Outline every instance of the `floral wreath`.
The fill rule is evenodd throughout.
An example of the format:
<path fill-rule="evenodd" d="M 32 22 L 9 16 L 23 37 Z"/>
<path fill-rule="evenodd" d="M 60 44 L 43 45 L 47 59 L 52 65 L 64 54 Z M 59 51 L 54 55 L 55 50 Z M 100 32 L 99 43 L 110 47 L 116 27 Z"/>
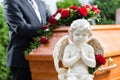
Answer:
<path fill-rule="evenodd" d="M 38 37 L 34 38 L 34 42 L 31 42 L 31 46 L 25 51 L 25 54 L 28 54 L 29 53 L 40 45 L 42 44 L 46 44 L 51 36 L 52 36 L 53 32 L 54 29 L 57 28 L 62 25 L 67 25 L 69 26 L 72 22 L 73 21 L 77 19 L 81 19 L 83 18 L 89 20 L 87 21 L 91 21 L 93 19 L 97 19 L 98 21 L 99 17 L 100 11 L 97 7 L 96 5 L 85 5 L 83 6 L 78 6 L 80 7 L 76 6 L 71 6 L 66 9 L 62 8 L 58 9 L 55 14 L 51 15 L 49 19 L 47 24 L 42 26 L 40 30 L 37 32 L 39 33 L 43 34 L 42 35 Z"/>
<path fill-rule="evenodd" d="M 69 26 L 72 22 L 73 21 L 77 19 L 81 19 L 83 18 L 88 20 L 89 21 L 93 20 L 94 19 L 100 20 L 99 19 L 100 15 L 98 14 L 100 14 L 100 10 L 98 9 L 96 5 L 85 5 L 81 6 L 71 6 L 66 9 L 62 8 L 58 9 L 55 14 L 51 15 L 49 19 L 47 24 L 42 26 L 40 30 L 39 29 L 38 33 L 42 33 L 42 35 L 38 37 L 34 38 L 34 42 L 32 42 L 30 48 L 25 51 L 25 54 L 28 54 L 29 53 L 40 45 L 42 44 L 46 44 L 51 36 L 52 36 L 53 32 L 54 29 L 57 28 L 62 25 L 67 25 Z M 89 73 L 93 74 L 96 68 L 98 68 L 98 66 L 104 65 L 106 62 L 104 57 L 102 56 L 104 55 L 98 54 L 96 56 L 95 54 L 96 61 L 96 65 L 98 65 L 94 68 L 89 68 Z"/>

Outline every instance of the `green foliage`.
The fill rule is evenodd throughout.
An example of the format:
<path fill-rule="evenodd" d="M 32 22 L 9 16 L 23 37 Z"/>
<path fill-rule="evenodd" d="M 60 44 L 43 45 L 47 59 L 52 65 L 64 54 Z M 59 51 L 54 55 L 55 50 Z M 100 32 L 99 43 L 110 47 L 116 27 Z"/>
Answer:
<path fill-rule="evenodd" d="M 98 66 L 94 68 L 90 67 L 88 67 L 88 70 L 90 74 L 93 74 L 98 70 L 99 66 Z"/>
<path fill-rule="evenodd" d="M 119 3 L 120 5 L 120 0 L 95 0 L 94 3 L 94 4 L 98 6 L 98 7 L 101 11 L 101 21 L 99 22 L 102 22 L 97 24 L 115 24 L 115 19 L 116 9 L 120 7 Z"/>
<path fill-rule="evenodd" d="M 95 68 L 88 67 L 88 70 L 90 74 L 93 74 L 95 70 L 93 69 Z"/>
<path fill-rule="evenodd" d="M 116 0 L 115 2 L 114 0 L 114 4 L 118 7 L 116 8 L 120 8 L 120 0 Z"/>
<path fill-rule="evenodd" d="M 8 28 L 6 24 L 4 19 L 3 12 L 1 4 L 0 5 L 0 80 L 7 80 L 8 78 L 9 70 L 6 66 L 6 49 L 8 41 Z"/>
<path fill-rule="evenodd" d="M 68 8 L 68 7 L 73 5 L 80 6 L 82 5 L 77 1 L 79 0 L 61 0 L 57 2 L 57 5 L 58 9 L 61 8 Z"/>

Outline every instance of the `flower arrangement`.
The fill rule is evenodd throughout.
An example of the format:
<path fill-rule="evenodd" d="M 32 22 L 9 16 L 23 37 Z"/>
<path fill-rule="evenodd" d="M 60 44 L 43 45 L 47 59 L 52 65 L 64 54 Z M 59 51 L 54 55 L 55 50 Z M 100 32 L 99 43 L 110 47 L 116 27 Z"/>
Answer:
<path fill-rule="evenodd" d="M 87 21 L 91 21 L 93 19 L 99 19 L 100 10 L 96 7 L 98 6 L 92 5 L 85 5 L 83 6 L 78 6 L 80 7 L 76 6 L 70 6 L 70 7 L 66 9 L 62 8 L 57 10 L 55 14 L 51 15 L 49 19 L 47 24 L 42 26 L 40 30 L 39 29 L 38 33 L 42 33 L 42 35 L 38 37 L 34 38 L 34 42 L 32 43 L 31 44 L 30 48 L 25 51 L 25 54 L 29 54 L 27 53 L 31 52 L 31 50 L 36 48 L 41 44 L 46 44 L 51 36 L 52 36 L 53 32 L 54 29 L 62 25 L 67 25 L 69 26 L 72 22 L 73 21 L 77 19 L 81 19 L 83 18 L 89 20 Z"/>

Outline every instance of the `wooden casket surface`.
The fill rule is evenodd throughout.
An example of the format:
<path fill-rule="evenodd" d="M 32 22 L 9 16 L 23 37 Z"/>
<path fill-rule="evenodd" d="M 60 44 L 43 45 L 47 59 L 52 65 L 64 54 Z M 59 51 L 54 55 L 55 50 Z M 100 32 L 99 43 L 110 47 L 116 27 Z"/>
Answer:
<path fill-rule="evenodd" d="M 68 35 L 68 28 L 70 27 L 61 27 L 55 30 L 53 35 L 50 39 L 48 43 L 49 44 L 41 45 L 36 49 L 28 55 L 26 55 L 26 59 L 29 61 L 30 67 L 32 74 L 31 73 L 32 77 L 32 80 L 58 80 L 57 76 L 57 72 L 55 71 L 54 62 L 53 64 L 53 59 L 52 55 L 54 47 L 57 42 L 62 36 L 67 35 Z M 117 67 L 110 70 L 102 71 L 100 71 L 96 72 L 94 79 L 95 80 L 120 80 L 120 25 L 96 25 L 91 27 L 93 27 L 93 29 L 92 33 L 100 39 L 103 45 L 105 52 L 105 56 L 107 61 L 110 56 L 114 61 L 114 64 L 118 65 L 117 66 Z M 102 66 L 104 67 L 108 66 L 107 62 L 105 66 Z"/>

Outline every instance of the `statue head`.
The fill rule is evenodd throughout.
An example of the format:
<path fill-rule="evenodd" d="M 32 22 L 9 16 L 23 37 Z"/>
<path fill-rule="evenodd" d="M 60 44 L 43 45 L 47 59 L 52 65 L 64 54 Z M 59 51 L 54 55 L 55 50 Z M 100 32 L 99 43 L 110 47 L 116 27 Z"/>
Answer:
<path fill-rule="evenodd" d="M 79 19 L 75 20 L 72 22 L 68 31 L 70 35 L 70 37 L 74 40 L 76 38 L 79 38 L 79 40 L 86 41 L 90 34 L 92 33 L 90 32 L 92 29 L 89 22 L 85 19 Z M 77 37 L 75 37 L 75 36 L 76 36 Z M 80 37 L 78 37 L 78 36 L 79 36 Z"/>

